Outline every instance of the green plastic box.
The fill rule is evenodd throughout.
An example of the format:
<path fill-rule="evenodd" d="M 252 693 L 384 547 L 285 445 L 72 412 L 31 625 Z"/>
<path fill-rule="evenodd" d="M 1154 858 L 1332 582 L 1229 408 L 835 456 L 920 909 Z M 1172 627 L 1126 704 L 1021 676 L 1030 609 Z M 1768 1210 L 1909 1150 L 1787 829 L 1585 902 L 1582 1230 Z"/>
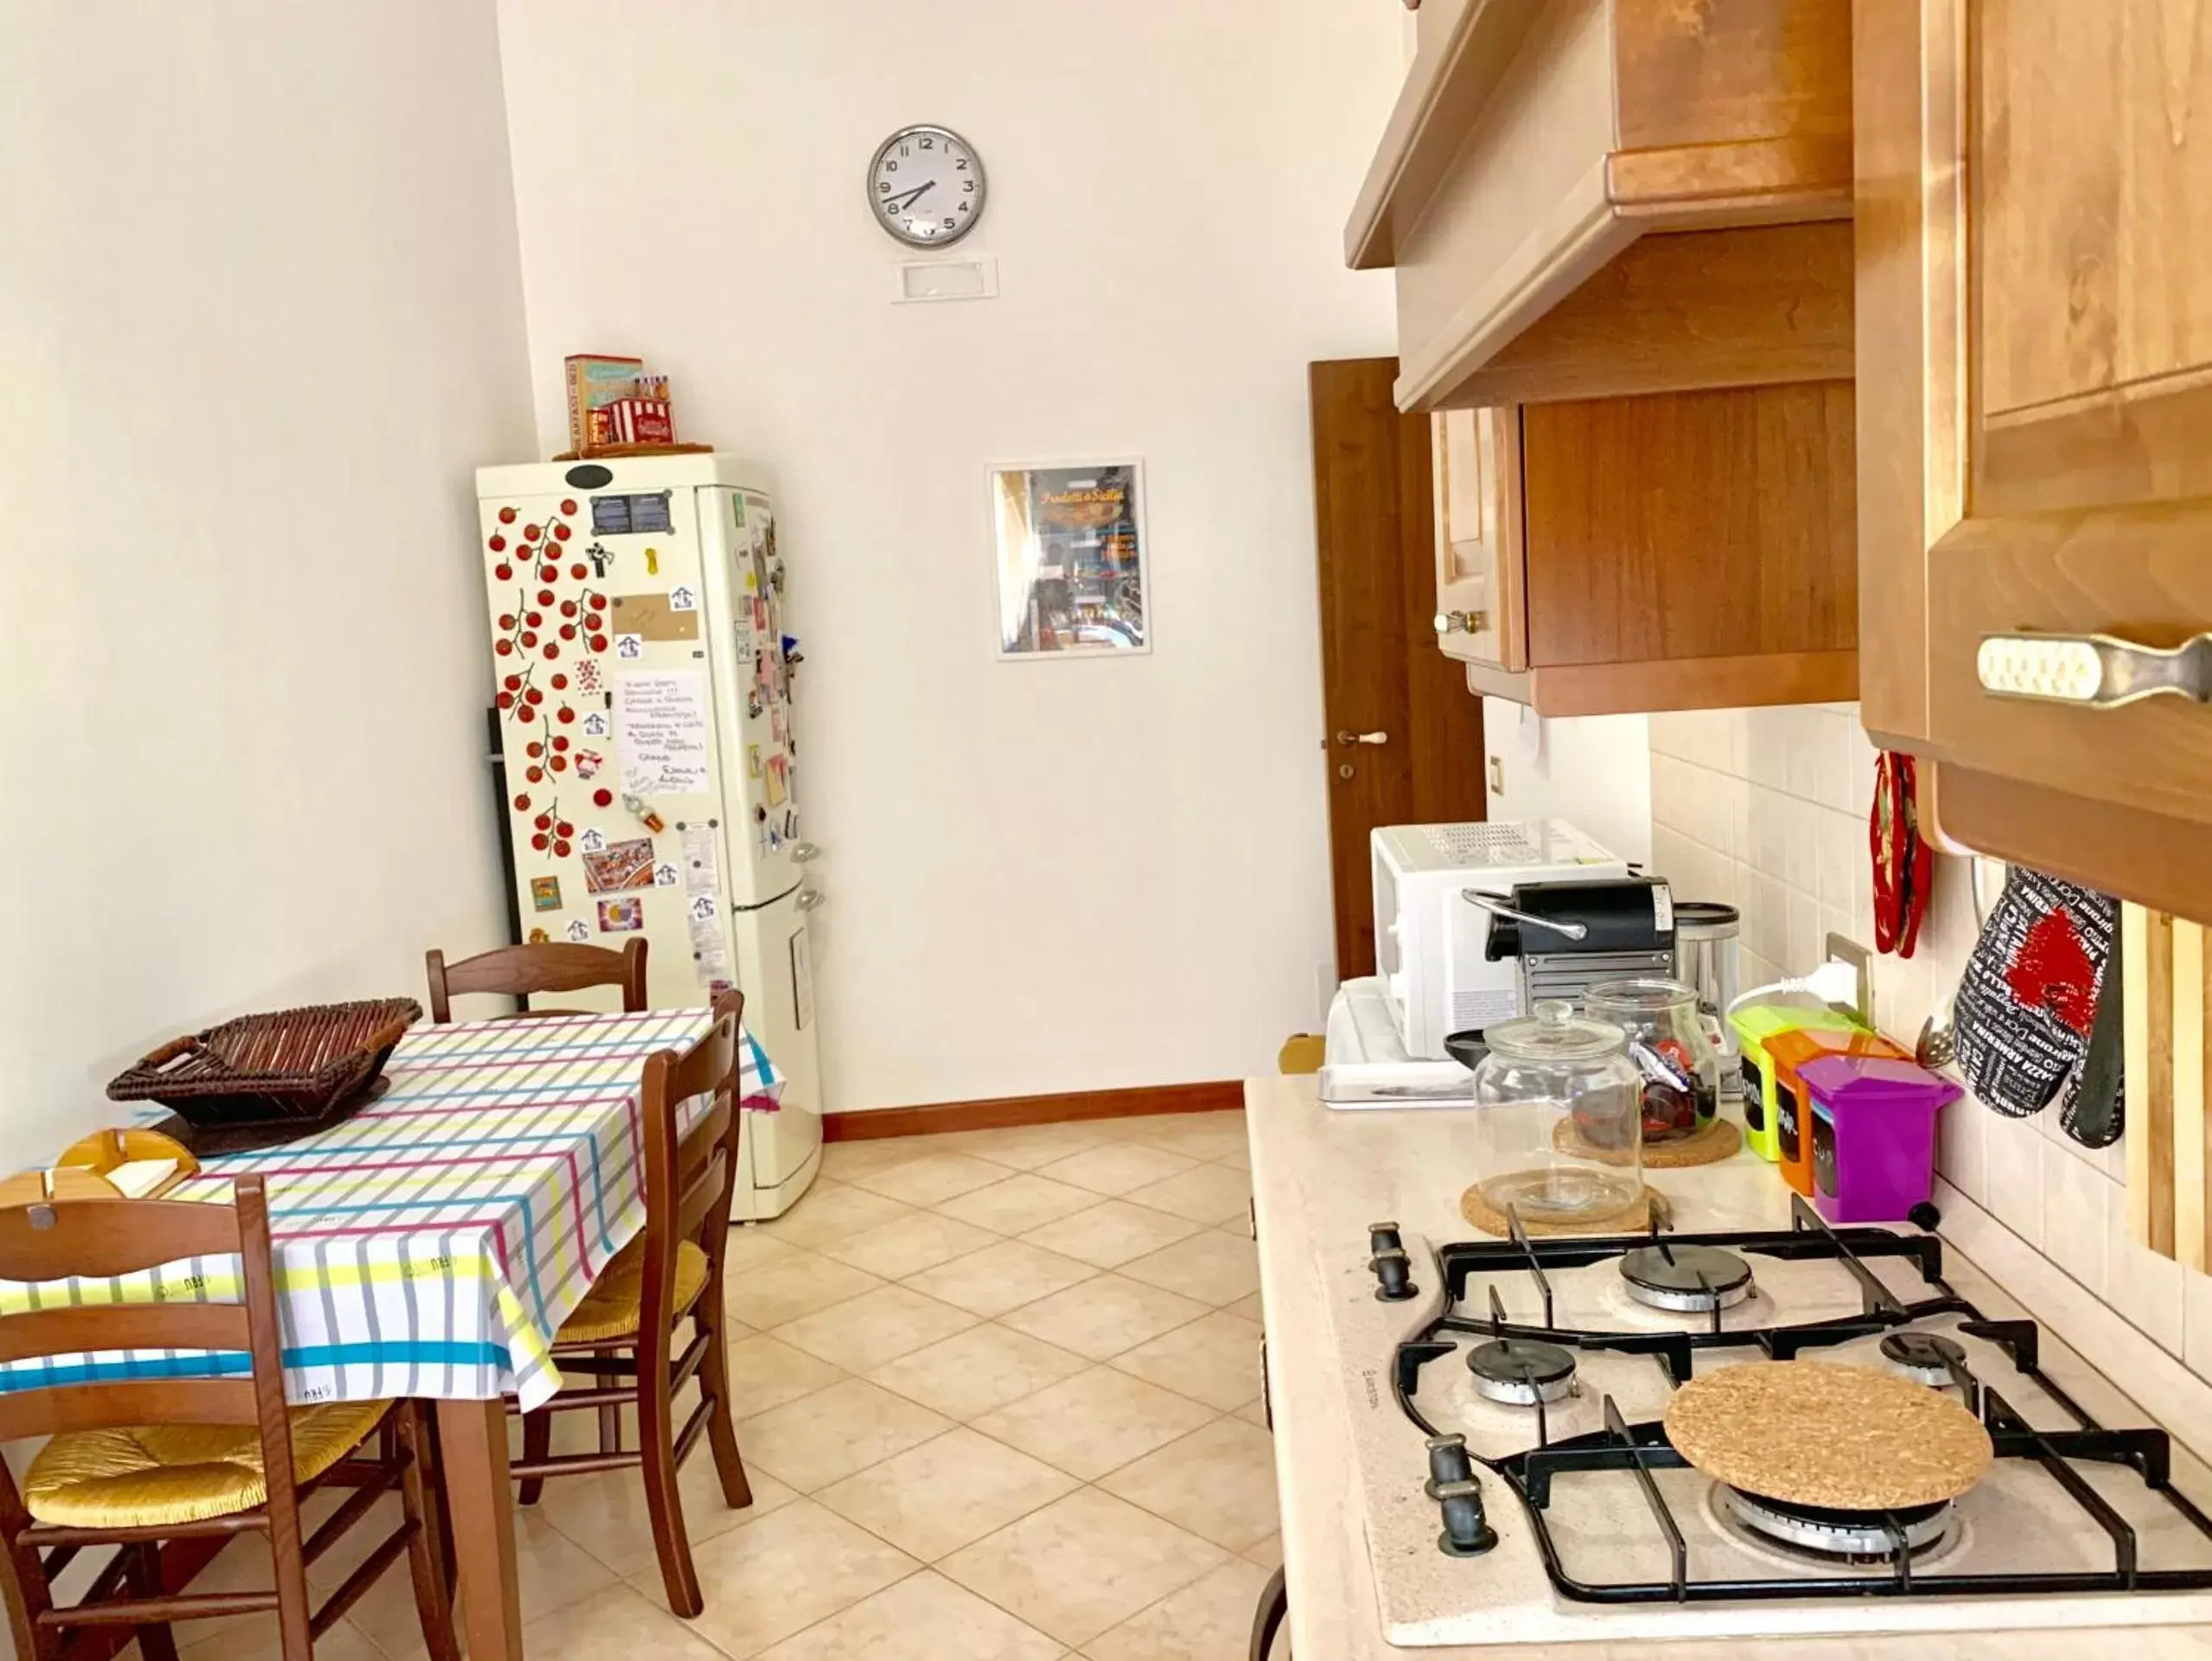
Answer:
<path fill-rule="evenodd" d="M 1771 1163 L 1778 1160 L 1775 1093 L 1765 1040 L 1782 1032 L 1801 1030 L 1852 1030 L 1860 1025 L 1849 1017 L 1826 1009 L 1775 1004 L 1751 1005 L 1729 1017 L 1740 1045 L 1745 1142 L 1755 1153 Z"/>

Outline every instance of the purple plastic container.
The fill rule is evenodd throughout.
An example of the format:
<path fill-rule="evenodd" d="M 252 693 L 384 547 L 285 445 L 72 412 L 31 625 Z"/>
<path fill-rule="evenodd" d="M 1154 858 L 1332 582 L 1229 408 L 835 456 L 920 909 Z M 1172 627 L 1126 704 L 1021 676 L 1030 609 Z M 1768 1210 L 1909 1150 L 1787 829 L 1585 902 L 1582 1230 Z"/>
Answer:
<path fill-rule="evenodd" d="M 1799 1067 L 1812 1121 L 1814 1203 L 1824 1218 L 1838 1223 L 1899 1221 L 1931 1196 L 1936 1112 L 1962 1094 L 1961 1087 L 1909 1061 L 1865 1056 L 1830 1056 L 1807 1060 Z"/>

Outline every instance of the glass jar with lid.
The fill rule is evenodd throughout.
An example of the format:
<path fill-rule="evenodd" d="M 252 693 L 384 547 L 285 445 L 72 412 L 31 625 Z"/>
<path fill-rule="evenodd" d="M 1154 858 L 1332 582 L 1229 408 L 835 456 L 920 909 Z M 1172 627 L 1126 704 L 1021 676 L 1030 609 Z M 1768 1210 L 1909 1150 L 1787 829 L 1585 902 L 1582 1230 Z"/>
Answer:
<path fill-rule="evenodd" d="M 1682 1140 L 1709 1126 L 1718 1114 L 1721 1051 L 1700 1015 L 1698 989 L 1680 981 L 1654 978 L 1604 981 L 1590 987 L 1584 998 L 1590 1017 L 1621 1027 L 1628 1036 L 1628 1053 L 1641 1078 L 1641 1134 L 1646 1145 Z"/>
<path fill-rule="evenodd" d="M 1538 1002 L 1533 1014 L 1491 1026 L 1484 1034 L 1489 1051 L 1475 1074 L 1476 1121 L 1482 1168 L 1476 1185 L 1484 1200 L 1501 1216 L 1516 1209 L 1525 1222 L 1551 1224 L 1594 1223 L 1629 1210 L 1641 1199 L 1641 1076 L 1626 1053 L 1627 1036 L 1617 1025 L 1576 1016 L 1568 1002 Z"/>

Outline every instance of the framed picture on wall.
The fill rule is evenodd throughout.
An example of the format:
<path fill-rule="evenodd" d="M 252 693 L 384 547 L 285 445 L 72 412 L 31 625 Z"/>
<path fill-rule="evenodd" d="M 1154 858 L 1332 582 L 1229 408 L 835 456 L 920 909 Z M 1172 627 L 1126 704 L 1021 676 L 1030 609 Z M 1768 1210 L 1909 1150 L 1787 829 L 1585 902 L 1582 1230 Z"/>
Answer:
<path fill-rule="evenodd" d="M 1152 642 L 1148 613 L 1141 462 L 1133 459 L 1079 463 L 1002 465 L 991 469 L 991 487 L 1001 659 L 1023 660 L 1074 655 L 1133 655 L 1149 652 Z"/>

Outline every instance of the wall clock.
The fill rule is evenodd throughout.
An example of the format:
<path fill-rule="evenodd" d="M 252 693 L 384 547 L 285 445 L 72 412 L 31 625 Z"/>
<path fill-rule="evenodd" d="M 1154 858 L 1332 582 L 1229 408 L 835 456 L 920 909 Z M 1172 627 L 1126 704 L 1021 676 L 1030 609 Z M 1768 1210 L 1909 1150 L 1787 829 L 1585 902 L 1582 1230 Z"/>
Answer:
<path fill-rule="evenodd" d="M 895 239 L 915 247 L 950 245 L 968 233 L 983 214 L 987 191 L 982 163 L 972 146 L 950 129 L 933 125 L 913 125 L 895 131 L 877 150 L 869 170 L 869 196 L 878 224 Z"/>

